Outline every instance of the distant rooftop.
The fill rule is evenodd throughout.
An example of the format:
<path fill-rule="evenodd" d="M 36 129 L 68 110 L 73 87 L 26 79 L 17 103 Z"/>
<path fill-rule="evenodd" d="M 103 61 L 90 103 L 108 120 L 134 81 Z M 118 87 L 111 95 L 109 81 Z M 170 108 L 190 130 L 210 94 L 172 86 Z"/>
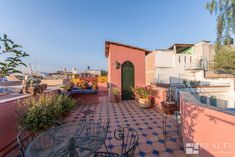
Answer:
<path fill-rule="evenodd" d="M 201 41 L 194 44 L 179 43 L 176 43 L 171 46 L 168 48 L 166 49 L 169 50 L 173 50 L 175 48 L 176 49 L 176 53 L 179 53 L 195 45 L 195 44 L 203 42 L 210 43 L 210 41 L 204 40 Z"/>

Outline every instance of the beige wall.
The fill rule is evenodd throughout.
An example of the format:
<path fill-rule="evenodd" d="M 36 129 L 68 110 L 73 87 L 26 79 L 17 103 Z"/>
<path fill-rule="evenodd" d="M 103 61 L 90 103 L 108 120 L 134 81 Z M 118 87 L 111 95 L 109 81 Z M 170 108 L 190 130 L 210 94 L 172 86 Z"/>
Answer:
<path fill-rule="evenodd" d="M 146 78 L 146 84 L 149 85 L 152 83 L 150 82 L 154 82 L 155 76 L 155 57 L 156 51 L 153 51 L 153 52 L 149 54 L 145 57 L 145 61 L 146 73 L 145 72 Z"/>
<path fill-rule="evenodd" d="M 204 42 L 200 42 L 198 43 L 193 46 L 194 55 L 194 59 L 206 59 L 210 61 L 214 60 L 213 59 L 214 51 L 213 45 L 209 44 L 211 43 Z"/>
<path fill-rule="evenodd" d="M 161 62 L 168 59 L 168 60 L 172 60 L 173 57 L 174 62 L 175 63 L 169 66 L 158 65 L 155 68 L 156 77 L 160 76 L 160 77 L 165 75 L 168 76 L 185 78 L 194 80 L 196 74 L 189 71 L 185 70 L 185 65 L 186 67 L 189 63 L 190 65 L 190 57 L 191 59 L 191 64 L 193 61 L 194 55 L 186 54 L 178 54 L 166 52 L 160 50 L 160 51 L 157 50 L 155 58 L 156 62 L 161 61 Z M 161 55 L 161 53 L 168 53 L 168 56 L 171 55 L 171 57 L 169 57 L 169 59 Z"/>
<path fill-rule="evenodd" d="M 63 79 L 43 79 L 42 78 L 41 83 L 48 84 L 46 85 L 51 86 L 62 85 L 63 83 Z"/>

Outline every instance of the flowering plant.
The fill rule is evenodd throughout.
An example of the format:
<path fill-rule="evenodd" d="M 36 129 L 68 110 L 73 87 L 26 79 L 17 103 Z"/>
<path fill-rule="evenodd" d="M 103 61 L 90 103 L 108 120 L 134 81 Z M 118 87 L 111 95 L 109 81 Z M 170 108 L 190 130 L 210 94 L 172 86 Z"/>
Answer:
<path fill-rule="evenodd" d="M 155 90 L 150 86 L 146 86 L 142 87 L 137 87 L 133 89 L 135 95 L 139 97 L 140 98 L 147 99 L 147 98 L 151 99 L 153 97 L 157 95 L 157 91 Z"/>
<path fill-rule="evenodd" d="M 119 95 L 119 91 L 117 87 L 115 87 L 114 89 L 113 87 L 112 93 L 114 96 L 118 96 Z"/>

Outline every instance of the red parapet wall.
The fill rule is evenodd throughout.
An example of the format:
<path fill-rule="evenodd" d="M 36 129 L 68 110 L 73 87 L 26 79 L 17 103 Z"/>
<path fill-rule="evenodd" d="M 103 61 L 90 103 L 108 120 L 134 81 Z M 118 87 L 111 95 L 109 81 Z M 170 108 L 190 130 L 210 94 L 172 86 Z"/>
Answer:
<path fill-rule="evenodd" d="M 18 99 L 11 101 L 3 103 L 0 103 L 0 155 L 1 157 L 8 151 L 16 145 L 16 138 L 18 131 L 17 112 L 18 101 L 21 101 L 26 98 L 21 98 L 23 99 Z M 56 90 L 54 91 L 49 91 L 52 92 L 59 92 Z"/>
<path fill-rule="evenodd" d="M 0 156 L 2 156 L 1 154 L 5 151 L 5 147 L 6 147 L 10 144 L 16 140 L 16 136 L 18 131 L 17 128 L 17 119 L 16 108 L 17 104 L 16 101 L 9 101 L 11 102 L 1 103 L 0 106 Z"/>
<path fill-rule="evenodd" d="M 186 92 L 180 92 L 180 107 L 182 115 L 182 130 L 184 145 L 184 147 L 186 143 L 196 143 L 200 145 L 200 149 L 199 150 L 200 156 L 205 157 L 234 157 L 235 155 L 235 114 L 231 114 L 216 110 L 212 107 L 204 106 L 199 102 L 190 94 Z"/>

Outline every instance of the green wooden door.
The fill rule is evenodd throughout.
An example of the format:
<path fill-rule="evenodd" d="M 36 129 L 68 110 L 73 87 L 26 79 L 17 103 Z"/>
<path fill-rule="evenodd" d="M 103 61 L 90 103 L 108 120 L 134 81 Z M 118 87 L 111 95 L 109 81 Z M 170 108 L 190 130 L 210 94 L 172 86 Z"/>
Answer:
<path fill-rule="evenodd" d="M 122 100 L 129 100 L 134 99 L 134 95 L 132 89 L 133 86 L 134 88 L 134 66 L 131 62 L 127 61 L 122 64 Z"/>

